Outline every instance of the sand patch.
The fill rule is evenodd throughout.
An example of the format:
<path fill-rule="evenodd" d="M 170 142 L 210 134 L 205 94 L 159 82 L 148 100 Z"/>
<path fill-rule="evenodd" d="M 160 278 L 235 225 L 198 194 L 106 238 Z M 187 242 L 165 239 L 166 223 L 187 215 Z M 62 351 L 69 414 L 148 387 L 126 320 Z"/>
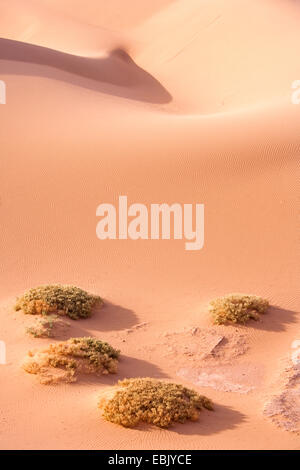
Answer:
<path fill-rule="evenodd" d="M 249 348 L 247 334 L 238 328 L 232 327 L 217 326 L 208 328 L 191 327 L 178 331 L 164 333 L 162 345 L 165 350 L 164 357 L 171 359 L 172 363 L 176 364 L 176 375 L 198 386 L 211 387 L 217 390 L 225 392 L 243 393 L 249 393 L 261 384 L 264 374 L 262 366 L 258 364 L 246 363 L 239 360 L 246 352 Z"/>
<path fill-rule="evenodd" d="M 218 391 L 239 393 L 244 394 L 251 392 L 261 383 L 263 376 L 263 371 L 261 367 L 253 364 L 240 364 L 236 365 L 223 365 L 214 367 L 192 368 L 182 368 L 177 371 L 177 376 L 181 377 L 197 386 L 207 387 L 211 387 Z"/>
<path fill-rule="evenodd" d="M 198 363 L 202 361 L 214 363 L 218 362 L 226 363 L 239 356 L 243 355 L 248 350 L 247 338 L 245 334 L 235 329 L 227 330 L 221 327 L 204 328 L 192 327 L 175 332 L 164 332 L 162 344 L 165 350 L 164 357 L 169 357 L 176 358 L 176 363 L 184 366 L 192 362 Z"/>
<path fill-rule="evenodd" d="M 295 59 L 295 45 L 299 43 L 300 2 L 222 0 L 178 2 L 161 14 L 153 5 L 164 0 L 103 1 L 53 0 L 46 1 L 5 0 L 1 2 L 1 37 L 19 42 L 13 47 L 20 60 L 3 60 L 9 53 L 3 44 L 0 78 L 7 83 L 7 104 L 0 107 L 4 117 L 1 123 L 1 268 L 0 339 L 7 344 L 7 365 L 0 365 L 1 449 L 168 449 L 299 449 L 299 436 L 282 430 L 262 417 L 264 386 L 246 394 L 218 392 L 211 388 L 200 390 L 216 398 L 216 413 L 203 412 L 198 423 L 187 423 L 172 430 L 124 429 L 101 420 L 94 401 L 105 385 L 125 376 L 148 375 L 183 382 L 175 373 L 179 368 L 200 369 L 244 362 L 264 364 L 267 379 L 275 374 L 277 362 L 299 330 L 299 265 L 296 249 L 300 106 L 291 105 L 291 82 L 300 77 L 300 62 Z M 119 376 L 95 378 L 89 375 L 73 386 L 45 387 L 35 385 L 35 378 L 19 371 L 19 362 L 29 348 L 46 346 L 49 340 L 36 340 L 23 333 L 33 319 L 31 315 L 11 313 L 8 300 L 30 287 L 51 282 L 70 283 L 100 294 L 114 302 L 88 320 L 74 323 L 68 332 L 71 336 L 94 335 L 123 350 L 124 359 Z M 98 203 L 114 202 L 120 194 L 140 203 L 205 203 L 205 247 L 200 252 L 188 253 L 179 248 L 177 240 L 97 240 L 95 212 Z M 223 341 L 199 363 L 190 356 L 170 355 L 161 333 L 186 326 L 208 326 L 207 300 L 234 290 L 259 293 L 281 308 L 237 331 L 247 335 L 251 350 L 232 359 L 235 347 Z M 110 33 L 120 26 L 140 23 L 139 31 L 130 30 L 117 43 Z M 116 46 L 126 50 L 131 62 L 110 53 Z M 143 320 L 150 325 L 127 334 L 125 329 Z M 62 69 L 27 61 L 35 58 L 47 64 L 63 60 Z M 282 393 L 281 387 L 273 387 L 266 398 Z M 52 16 L 43 6 L 51 3 L 58 13 Z M 35 18 L 40 19 L 40 29 L 35 34 Z M 101 27 L 92 29 L 86 20 Z M 70 19 L 59 12 L 72 12 Z M 32 45 L 39 46 L 39 59 Z M 89 63 L 88 69 L 76 68 Z"/>
<path fill-rule="evenodd" d="M 288 431 L 295 432 L 300 432 L 300 365 L 296 364 L 285 369 L 280 378 L 283 382 L 280 393 L 274 395 L 265 405 L 264 410 L 264 415 L 270 418 L 273 423 L 282 428 Z"/>
<path fill-rule="evenodd" d="M 62 336 L 66 334 L 70 326 L 70 323 L 61 318 L 56 315 L 52 315 L 42 318 L 35 319 L 35 321 L 30 326 L 26 328 L 26 333 L 36 338 L 54 338 Z"/>

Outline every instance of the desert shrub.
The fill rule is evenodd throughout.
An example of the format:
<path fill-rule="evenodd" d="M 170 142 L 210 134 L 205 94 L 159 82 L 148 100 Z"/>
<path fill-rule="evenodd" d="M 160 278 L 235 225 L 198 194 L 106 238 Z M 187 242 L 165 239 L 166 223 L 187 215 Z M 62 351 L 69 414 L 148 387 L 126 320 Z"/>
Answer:
<path fill-rule="evenodd" d="M 92 308 L 97 304 L 102 304 L 102 299 L 98 296 L 93 295 L 75 286 L 61 285 L 45 285 L 27 290 L 22 297 L 18 298 L 15 307 L 16 310 L 21 310 L 26 314 L 42 314 L 47 315 L 55 312 L 60 315 L 66 315 L 72 319 L 76 319 L 89 317 L 92 313 Z"/>
<path fill-rule="evenodd" d="M 216 299 L 210 302 L 210 310 L 212 314 L 214 323 L 218 324 L 235 323 L 245 323 L 251 319 L 255 320 L 259 320 L 259 314 L 264 314 L 269 305 L 268 301 L 258 296 L 238 294 L 232 294 Z"/>
<path fill-rule="evenodd" d="M 126 427 L 131 427 L 136 426 L 139 422 L 143 422 L 156 425 L 160 427 L 167 427 L 175 422 L 183 423 L 189 419 L 194 420 L 198 419 L 199 412 L 202 408 L 213 409 L 212 403 L 208 398 L 178 384 L 164 382 L 149 378 L 136 378 L 134 379 L 127 379 L 118 382 L 118 386 L 112 395 L 109 399 L 103 398 L 99 403 L 99 408 L 103 410 L 103 417 L 107 420 Z"/>
<path fill-rule="evenodd" d="M 29 373 L 38 375 L 42 383 L 54 383 L 60 381 L 72 382 L 77 380 L 77 376 L 81 373 L 85 373 L 89 374 L 96 373 L 106 374 L 111 373 L 116 373 L 119 355 L 120 352 L 112 347 L 107 343 L 90 337 L 84 337 L 80 338 L 72 338 L 66 341 L 51 344 L 45 349 L 34 352 L 30 350 L 23 364 L 24 370 Z"/>

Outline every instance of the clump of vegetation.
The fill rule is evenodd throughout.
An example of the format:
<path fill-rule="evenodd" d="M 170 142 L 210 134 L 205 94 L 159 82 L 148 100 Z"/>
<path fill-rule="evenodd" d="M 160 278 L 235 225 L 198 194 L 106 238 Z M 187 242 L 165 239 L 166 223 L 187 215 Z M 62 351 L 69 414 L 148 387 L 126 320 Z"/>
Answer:
<path fill-rule="evenodd" d="M 38 375 L 40 379 L 41 383 L 55 383 L 61 381 L 72 382 L 76 381 L 77 377 L 80 373 L 88 373 L 86 374 L 98 373 L 105 374 L 117 372 L 118 359 L 120 352 L 112 347 L 107 343 L 91 337 L 83 337 L 81 338 L 72 338 L 66 341 L 51 344 L 45 349 L 41 351 L 29 352 L 23 364 L 24 370 L 29 373 Z"/>
<path fill-rule="evenodd" d="M 118 387 L 109 399 L 103 398 L 99 403 L 99 408 L 103 410 L 103 417 L 107 420 L 126 427 L 131 427 L 135 426 L 140 422 L 152 424 L 161 427 L 167 427 L 173 423 L 178 422 L 183 423 L 189 419 L 194 421 L 198 419 L 199 411 L 204 408 L 211 410 L 213 409 L 212 403 L 208 398 L 178 384 L 164 382 L 149 378 L 136 378 L 134 379 L 127 379 L 118 382 Z"/>
<path fill-rule="evenodd" d="M 54 315 L 46 315 L 41 318 L 36 319 L 35 323 L 26 329 L 26 333 L 36 338 L 51 338 L 55 337 L 57 332 L 63 332 L 71 324 L 63 320 L 57 315 Z"/>
<path fill-rule="evenodd" d="M 26 329 L 26 333 L 36 338 L 54 337 L 53 336 L 53 330 L 58 317 L 55 315 L 50 315 L 45 318 L 39 319 L 36 323 L 36 324 L 31 326 Z"/>
<path fill-rule="evenodd" d="M 252 319 L 257 321 L 259 318 L 259 314 L 263 314 L 269 306 L 269 302 L 261 297 L 251 295 L 235 294 L 231 294 L 220 298 L 218 298 L 210 302 L 210 309 L 215 324 L 237 323 L 241 323 L 243 324 Z"/>
<path fill-rule="evenodd" d="M 93 307 L 97 304 L 101 305 L 103 303 L 101 297 L 93 295 L 75 286 L 61 285 L 44 285 L 28 290 L 22 297 L 18 298 L 15 307 L 16 310 L 21 310 L 26 314 L 40 314 L 47 315 L 52 313 L 56 313 L 59 315 L 66 315 L 72 319 L 85 318 L 91 316 Z"/>

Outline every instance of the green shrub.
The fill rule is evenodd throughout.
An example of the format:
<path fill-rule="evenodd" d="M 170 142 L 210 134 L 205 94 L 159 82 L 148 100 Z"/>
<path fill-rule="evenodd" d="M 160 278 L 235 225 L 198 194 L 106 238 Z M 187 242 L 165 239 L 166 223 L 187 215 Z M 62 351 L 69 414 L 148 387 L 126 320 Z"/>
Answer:
<path fill-rule="evenodd" d="M 78 287 L 65 285 L 44 285 L 28 290 L 22 297 L 18 298 L 15 307 L 16 310 L 21 310 L 26 314 L 42 314 L 47 315 L 52 313 L 56 313 L 59 315 L 66 315 L 72 319 L 76 319 L 89 317 L 92 313 L 92 309 L 97 304 L 101 305 L 103 303 L 100 297 L 88 293 Z"/>
<path fill-rule="evenodd" d="M 269 305 L 268 301 L 258 296 L 238 294 L 231 294 L 220 298 L 218 298 L 210 302 L 210 310 L 212 314 L 214 323 L 216 324 L 237 323 L 241 323 L 243 324 L 252 319 L 257 321 L 259 318 L 259 314 L 264 314 Z"/>
<path fill-rule="evenodd" d="M 54 383 L 60 381 L 65 381 L 70 382 L 76 380 L 76 376 L 81 373 L 85 373 L 89 374 L 96 373 L 108 374 L 117 372 L 117 365 L 120 352 L 112 347 L 107 343 L 90 337 L 83 337 L 81 338 L 72 338 L 66 341 L 51 344 L 44 350 L 33 352 L 30 350 L 23 364 L 24 370 L 29 373 L 38 375 L 42 383 Z"/>
<path fill-rule="evenodd" d="M 198 420 L 199 411 L 204 408 L 212 410 L 213 406 L 210 400 L 194 391 L 177 384 L 164 382 L 149 378 L 136 378 L 134 379 L 127 379 L 118 382 L 118 387 L 113 390 L 112 396 L 108 398 L 104 396 L 99 403 L 99 408 L 103 410 L 103 417 L 107 420 L 126 427 L 131 427 L 136 426 L 139 422 L 143 422 L 155 425 L 161 427 L 167 427 L 175 422 L 184 423 L 187 419 Z"/>

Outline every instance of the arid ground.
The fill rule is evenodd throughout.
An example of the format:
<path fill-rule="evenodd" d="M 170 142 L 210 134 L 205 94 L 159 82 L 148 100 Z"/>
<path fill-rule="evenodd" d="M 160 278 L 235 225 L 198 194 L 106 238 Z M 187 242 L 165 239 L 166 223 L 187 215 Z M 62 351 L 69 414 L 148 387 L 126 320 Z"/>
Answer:
<path fill-rule="evenodd" d="M 300 339 L 299 294 L 299 213 L 300 106 L 291 103 L 292 83 L 300 77 L 299 39 L 300 3 L 290 0 L 210 0 L 0 0 L 0 79 L 6 83 L 6 104 L 0 106 L 0 204 L 1 225 L 0 340 L 7 344 L 7 364 L 0 365 L 0 449 L 300 449 L 299 373 L 292 372 L 292 343 Z M 118 374 L 95 378 L 88 376 L 71 385 L 44 386 L 19 367 L 28 349 L 45 347 L 51 340 L 29 337 L 24 331 L 35 319 L 13 309 L 15 298 L 30 287 L 51 283 L 73 284 L 105 298 L 105 307 L 86 320 L 74 321 L 53 340 L 90 335 L 107 341 L 122 352 Z M 140 376 L 162 378 L 184 384 L 210 397 L 216 405 L 214 413 L 203 411 L 198 422 L 175 425 L 167 430 L 146 426 L 128 430 L 103 420 L 97 406 L 100 393 L 121 378 Z M 185 251 L 183 240 L 99 240 L 96 236 L 96 207 L 101 203 L 117 204 L 119 195 L 127 195 L 129 203 L 205 204 L 205 244 L 200 251 Z M 270 300 L 271 307 L 258 323 L 253 321 L 245 326 L 213 326 L 208 310 L 209 300 L 231 292 L 254 293 Z"/>

